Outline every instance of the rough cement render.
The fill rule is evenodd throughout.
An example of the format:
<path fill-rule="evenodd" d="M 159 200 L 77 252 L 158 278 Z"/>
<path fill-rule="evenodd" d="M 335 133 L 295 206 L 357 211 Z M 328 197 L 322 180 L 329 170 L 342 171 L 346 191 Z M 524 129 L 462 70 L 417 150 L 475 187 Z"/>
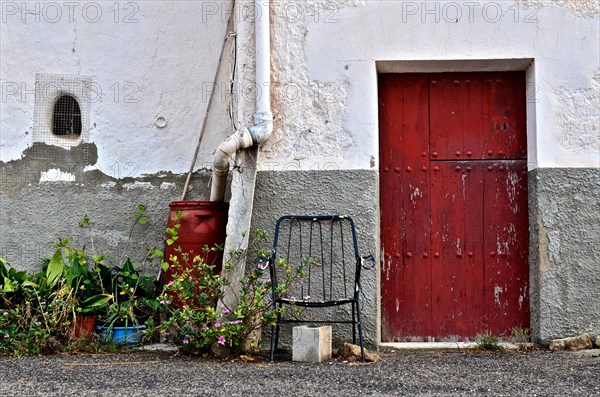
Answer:
<path fill-rule="evenodd" d="M 309 75 L 309 62 L 305 48 L 309 29 L 309 22 L 315 18 L 326 18 L 314 13 L 325 12 L 319 2 L 306 2 L 298 9 L 301 14 L 298 18 L 290 16 L 287 7 L 274 7 L 272 23 L 272 81 L 273 111 L 275 120 L 273 137 L 262 148 L 268 162 L 273 152 L 278 159 L 285 158 L 284 163 L 271 164 L 274 168 L 286 170 L 295 169 L 310 159 L 341 157 L 352 148 L 354 141 L 350 132 L 345 125 L 346 101 L 350 87 L 350 80 L 322 81 L 312 79 Z M 364 5 L 362 1 L 338 1 L 327 3 L 333 14 L 343 8 Z M 309 163 L 305 168 L 311 168 Z"/>
<path fill-rule="evenodd" d="M 51 245 L 61 238 L 71 238 L 75 246 L 81 247 L 85 245 L 88 252 L 105 253 L 120 260 L 126 255 L 130 255 L 134 261 L 142 261 L 148 249 L 157 244 L 161 249 L 168 214 L 170 201 L 179 200 L 186 175 L 174 175 L 167 172 L 135 178 L 129 177 L 116 178 L 110 170 L 85 170 L 92 168 L 97 158 L 97 150 L 94 144 L 83 144 L 70 150 L 42 144 L 36 144 L 25 152 L 22 159 L 0 164 L 0 178 L 2 188 L 0 192 L 0 255 L 19 269 L 36 270 L 40 264 L 39 258 L 51 256 L 53 250 Z M 196 200 L 207 199 L 209 173 L 194 173 L 187 199 Z M 136 211 L 139 203 L 147 205 L 149 219 L 147 224 L 137 226 L 130 242 L 125 234 L 133 223 L 129 214 Z M 82 229 L 78 225 L 85 215 L 89 216 L 95 224 L 91 229 Z M 150 272 L 159 270 L 157 263 L 154 269 L 145 269 Z M 45 175 L 45 181 L 40 180 Z"/>
<path fill-rule="evenodd" d="M 331 214 L 348 215 L 355 221 L 360 255 L 377 254 L 377 237 L 378 233 L 377 214 L 377 175 L 376 171 L 360 170 L 352 171 L 318 171 L 258 172 L 252 225 L 252 229 L 260 228 L 268 231 L 271 238 L 278 218 L 284 215 L 327 215 Z M 366 345 L 375 346 L 377 339 L 377 268 L 362 272 L 362 317 Z M 351 327 L 334 325 L 334 345 L 352 340 Z M 291 328 L 283 327 L 281 336 L 283 345 L 290 343 Z"/>
<path fill-rule="evenodd" d="M 600 5 L 597 0 L 521 0 L 522 3 L 539 7 L 552 7 L 565 8 L 574 15 L 580 18 L 597 18 L 600 11 Z"/>
<path fill-rule="evenodd" d="M 531 335 L 538 342 L 546 342 L 552 339 L 574 336 L 587 332 L 594 334 L 600 334 L 600 275 L 598 271 L 600 264 L 600 169 L 538 169 L 530 172 L 529 178 L 531 299 L 532 310 Z"/>
<path fill-rule="evenodd" d="M 556 86 L 555 93 L 561 102 L 561 106 L 557 108 L 557 118 L 561 127 L 560 142 L 561 146 L 574 152 L 574 153 L 589 150 L 596 151 L 600 151 L 600 119 L 598 116 L 598 103 L 600 103 L 600 69 L 596 69 L 591 79 L 591 86 L 587 88 L 582 88 L 573 90 L 563 86 Z"/>

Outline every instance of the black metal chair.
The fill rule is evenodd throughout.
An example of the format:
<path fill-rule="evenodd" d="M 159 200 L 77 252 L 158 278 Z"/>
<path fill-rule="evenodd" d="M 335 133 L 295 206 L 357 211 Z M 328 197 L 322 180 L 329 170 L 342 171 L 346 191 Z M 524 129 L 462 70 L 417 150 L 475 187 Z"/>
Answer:
<path fill-rule="evenodd" d="M 360 280 L 363 261 L 374 258 L 371 256 L 363 258 L 359 256 L 354 222 L 350 217 L 335 215 L 324 216 L 282 216 L 276 223 L 272 255 L 269 261 L 270 274 L 273 285 L 273 301 L 278 312 L 276 325 L 271 326 L 270 362 L 274 360 L 274 353 L 279 343 L 280 323 L 343 323 L 352 324 L 353 332 L 353 343 L 356 344 L 356 331 L 357 327 L 362 362 L 365 360 L 359 296 L 361 291 Z M 284 304 L 310 312 L 316 308 L 325 308 L 351 304 L 351 319 L 342 320 L 306 318 L 306 313 L 293 317 L 286 311 L 282 314 Z M 329 310 L 326 314 L 341 317 L 339 310 Z M 346 310 L 344 317 L 350 317 Z"/>

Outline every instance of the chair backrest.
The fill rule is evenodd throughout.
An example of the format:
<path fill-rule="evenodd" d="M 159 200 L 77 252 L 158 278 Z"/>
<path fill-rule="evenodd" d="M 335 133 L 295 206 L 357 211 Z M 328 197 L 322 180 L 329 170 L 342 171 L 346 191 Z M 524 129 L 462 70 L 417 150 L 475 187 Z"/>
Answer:
<path fill-rule="evenodd" d="M 293 281 L 288 285 L 289 289 L 279 297 L 296 300 L 300 303 L 325 303 L 334 304 L 340 300 L 354 299 L 360 279 L 361 262 L 358 251 L 355 227 L 351 217 L 332 215 L 330 216 L 283 216 L 277 222 L 275 230 L 273 252 L 271 260 L 271 276 L 275 292 L 285 279 L 284 268 L 276 265 L 281 258 L 292 267 L 291 276 Z M 296 277 L 301 273 L 303 277 Z"/>

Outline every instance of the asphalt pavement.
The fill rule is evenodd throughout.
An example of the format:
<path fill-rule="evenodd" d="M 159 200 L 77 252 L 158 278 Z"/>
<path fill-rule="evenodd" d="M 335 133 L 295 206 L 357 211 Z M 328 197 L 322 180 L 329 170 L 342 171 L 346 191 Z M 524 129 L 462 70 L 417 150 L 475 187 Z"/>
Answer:
<path fill-rule="evenodd" d="M 85 355 L 63 355 L 20 358 L 0 357 L 0 397 L 43 396 L 230 396 L 477 396 L 600 396 L 600 349 L 581 352 L 552 352 L 541 350 L 525 352 L 504 352 L 496 353 L 459 351 L 445 352 L 416 352 L 388 351 L 380 352 L 382 362 L 364 365 L 340 360 L 317 364 L 291 362 L 289 356 L 282 357 L 274 364 L 270 364 L 261 356 L 255 362 L 188 357 L 167 353 L 136 352 L 129 354 Z"/>

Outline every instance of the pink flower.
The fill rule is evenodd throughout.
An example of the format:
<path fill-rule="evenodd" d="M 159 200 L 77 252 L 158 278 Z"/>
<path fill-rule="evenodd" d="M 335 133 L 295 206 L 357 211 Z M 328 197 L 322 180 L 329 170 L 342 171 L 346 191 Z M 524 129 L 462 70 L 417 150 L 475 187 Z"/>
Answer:
<path fill-rule="evenodd" d="M 222 311 L 223 314 L 226 314 L 230 312 L 231 311 L 227 308 L 224 308 Z"/>
<path fill-rule="evenodd" d="M 187 339 L 185 339 L 181 342 L 184 344 L 189 344 L 189 340 Z"/>
<path fill-rule="evenodd" d="M 219 344 L 224 345 L 226 341 L 226 340 L 223 336 L 219 336 L 218 341 Z"/>
<path fill-rule="evenodd" d="M 222 325 L 220 324 L 222 323 L 218 322 L 214 324 L 214 327 L 219 327 Z"/>

